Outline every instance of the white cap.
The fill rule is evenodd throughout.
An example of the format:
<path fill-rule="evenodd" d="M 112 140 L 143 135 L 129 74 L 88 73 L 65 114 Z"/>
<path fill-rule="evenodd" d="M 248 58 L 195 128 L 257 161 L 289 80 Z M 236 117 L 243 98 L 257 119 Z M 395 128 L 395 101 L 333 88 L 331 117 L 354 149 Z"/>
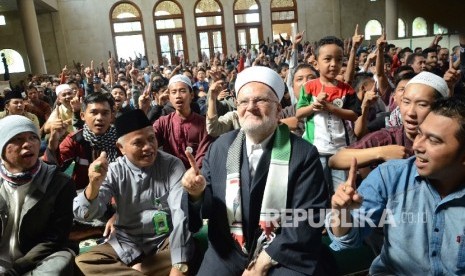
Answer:
<path fill-rule="evenodd" d="M 192 85 L 191 81 L 188 77 L 184 75 L 179 74 L 170 78 L 168 85 L 168 87 L 172 85 L 171 84 L 178 82 L 182 82 L 189 86 L 192 90 Z"/>
<path fill-rule="evenodd" d="M 261 66 L 253 66 L 245 69 L 237 75 L 235 86 L 236 98 L 240 90 L 243 86 L 251 82 L 259 82 L 264 84 L 270 87 L 276 95 L 280 102 L 285 92 L 285 85 L 283 80 L 278 73 L 271 69 L 267 67 Z"/>
<path fill-rule="evenodd" d="M 429 72 L 423 71 L 410 80 L 407 84 L 406 87 L 410 84 L 423 84 L 431 87 L 437 91 L 444 97 L 448 97 L 448 87 L 446 81 L 442 78 L 434 74 Z"/>
<path fill-rule="evenodd" d="M 60 84 L 62 85 L 58 85 L 56 88 L 56 94 L 58 97 L 60 93 L 66 90 L 72 90 L 72 88 L 67 84 Z"/>

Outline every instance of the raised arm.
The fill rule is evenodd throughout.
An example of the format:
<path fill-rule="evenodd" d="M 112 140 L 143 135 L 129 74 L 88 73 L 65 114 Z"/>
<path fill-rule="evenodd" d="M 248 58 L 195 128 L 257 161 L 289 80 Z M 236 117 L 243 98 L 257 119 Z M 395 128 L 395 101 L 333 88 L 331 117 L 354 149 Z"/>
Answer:
<path fill-rule="evenodd" d="M 329 159 L 329 166 L 334 169 L 342 169 L 346 170 L 350 168 L 350 165 L 353 158 L 356 158 L 359 167 L 365 167 L 373 163 L 378 162 L 383 162 L 392 159 L 402 159 L 407 157 L 407 151 L 404 146 L 396 145 L 385 145 L 387 146 L 370 147 L 372 148 L 354 149 L 346 148 L 339 151 Z"/>
<path fill-rule="evenodd" d="M 386 36 L 384 29 L 382 34 L 378 39 L 376 43 L 377 43 L 378 54 L 376 57 L 376 73 L 380 95 L 384 97 L 385 93 L 389 90 L 389 83 L 386 75 L 384 71 L 384 66 L 385 62 L 384 57 L 384 52 L 386 44 L 387 44 L 386 37 Z"/>
<path fill-rule="evenodd" d="M 350 84 L 352 81 L 354 77 L 355 73 L 355 61 L 357 49 L 359 48 L 364 39 L 364 35 L 359 34 L 359 25 L 357 24 L 355 28 L 355 32 L 353 37 L 352 38 L 352 46 L 350 50 L 349 57 L 349 58 L 346 71 L 344 76 L 344 80 L 345 82 Z"/>

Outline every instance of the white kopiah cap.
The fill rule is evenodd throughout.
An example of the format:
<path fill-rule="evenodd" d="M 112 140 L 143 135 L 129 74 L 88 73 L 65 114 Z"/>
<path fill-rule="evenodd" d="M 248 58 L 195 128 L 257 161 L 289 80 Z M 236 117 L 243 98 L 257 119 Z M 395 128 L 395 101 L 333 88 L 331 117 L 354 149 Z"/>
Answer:
<path fill-rule="evenodd" d="M 406 87 L 410 84 L 423 84 L 431 87 L 438 91 L 443 97 L 448 97 L 448 87 L 446 81 L 442 78 L 432 73 L 423 71 L 410 80 L 407 84 Z"/>
<path fill-rule="evenodd" d="M 66 90 L 72 90 L 70 86 L 67 84 L 62 84 L 56 87 L 56 94 L 58 97 L 60 93 Z"/>
<path fill-rule="evenodd" d="M 192 90 L 192 85 L 191 81 L 188 77 L 184 75 L 179 74 L 170 78 L 169 82 L 168 87 L 172 85 L 171 84 L 178 82 L 182 82 L 189 86 Z"/>

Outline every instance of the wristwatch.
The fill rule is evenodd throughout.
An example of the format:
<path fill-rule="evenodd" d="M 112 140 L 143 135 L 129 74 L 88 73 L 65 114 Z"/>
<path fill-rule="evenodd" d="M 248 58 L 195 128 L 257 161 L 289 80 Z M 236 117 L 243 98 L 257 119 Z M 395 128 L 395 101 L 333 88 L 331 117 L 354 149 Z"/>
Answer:
<path fill-rule="evenodd" d="M 174 263 L 176 264 L 172 264 L 172 267 L 177 269 L 178 270 L 183 273 L 186 273 L 188 270 L 188 265 L 184 263 Z"/>

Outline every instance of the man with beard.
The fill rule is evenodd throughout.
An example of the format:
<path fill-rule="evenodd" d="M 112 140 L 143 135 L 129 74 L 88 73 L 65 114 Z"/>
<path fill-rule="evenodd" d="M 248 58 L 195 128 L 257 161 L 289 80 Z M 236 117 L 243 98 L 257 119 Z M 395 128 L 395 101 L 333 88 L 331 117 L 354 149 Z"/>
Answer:
<path fill-rule="evenodd" d="M 192 166 L 183 177 L 183 185 L 188 194 L 184 199 L 184 211 L 189 214 L 190 231 L 196 232 L 202 225 L 202 219 L 208 219 L 208 232 L 209 244 L 198 275 L 325 275 L 319 262 L 321 258 L 321 238 L 322 228 L 310 223 L 309 219 L 318 224 L 322 219 L 319 210 L 324 209 L 326 205 L 328 192 L 324 180 L 322 167 L 316 147 L 291 133 L 285 124 L 279 124 L 281 107 L 280 102 L 285 90 L 281 77 L 274 71 L 267 67 L 253 66 L 239 73 L 235 85 L 237 96 L 238 115 L 242 129 L 230 132 L 219 137 L 212 145 L 204 159 L 202 171 L 196 166 L 192 156 L 186 151 Z M 288 213 L 303 209 L 310 214 L 300 221 Z M 288 215 L 279 218 L 286 210 Z"/>
<path fill-rule="evenodd" d="M 203 158 L 211 142 L 211 137 L 207 134 L 206 127 L 206 121 L 204 117 L 192 111 L 191 104 L 194 96 L 191 82 L 189 78 L 183 75 L 175 75 L 170 80 L 168 85 L 169 93 L 169 99 L 176 111 L 165 116 L 160 117 L 153 125 L 158 142 L 163 151 L 167 152 L 181 159 L 187 169 L 191 166 L 184 152 L 188 146 L 192 149 L 197 163 L 200 167 Z"/>
<path fill-rule="evenodd" d="M 425 68 L 426 70 L 435 74 L 442 77 L 444 75 L 444 71 L 443 73 L 438 66 L 438 57 L 436 49 L 432 48 L 425 48 L 422 53 L 425 59 Z"/>
<path fill-rule="evenodd" d="M 51 136 L 46 150 L 44 156 L 45 161 L 56 164 L 64 170 L 75 160 L 75 166 L 72 175 L 72 177 L 76 184 L 76 189 L 82 189 L 86 187 L 89 182 L 88 173 L 89 164 L 93 162 L 100 154 L 103 151 L 107 152 L 109 162 L 114 162 L 120 154 L 116 147 L 116 132 L 112 125 L 114 100 L 110 94 L 94 93 L 85 98 L 82 103 L 81 118 L 85 123 L 82 129 L 66 136 L 60 144 L 61 135 L 63 137 L 65 130 L 65 125 L 60 121 L 55 122 L 51 127 L 56 130 L 56 134 Z"/>
<path fill-rule="evenodd" d="M 43 127 L 45 133 L 50 134 L 52 125 L 56 125 L 63 124 L 66 126 L 66 132 L 71 134 L 74 130 L 72 123 L 73 115 L 73 108 L 71 104 L 71 100 L 75 97 L 76 93 L 69 84 L 60 84 L 56 89 L 57 100 L 57 104 L 47 121 L 45 123 Z"/>

